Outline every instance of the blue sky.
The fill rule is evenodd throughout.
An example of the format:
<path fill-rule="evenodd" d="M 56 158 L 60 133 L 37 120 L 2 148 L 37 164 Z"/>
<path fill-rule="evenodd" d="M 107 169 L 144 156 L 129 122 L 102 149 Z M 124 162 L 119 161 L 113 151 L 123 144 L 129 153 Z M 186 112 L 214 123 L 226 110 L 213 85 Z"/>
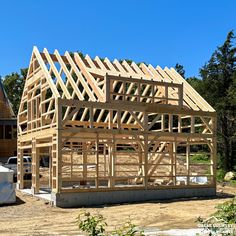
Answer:
<path fill-rule="evenodd" d="M 215 49 L 224 42 L 227 33 L 231 30 L 236 30 L 236 0 L 230 0 L 162 0 L 116 0 L 102 0 L 92 1 L 86 0 L 82 1 L 78 0 L 40 0 L 36 1 L 30 0 L 9 0 L 0 2 L 0 75 L 3 76 L 28 66 L 32 49 L 35 44 L 41 50 L 45 47 L 52 52 L 57 48 L 61 54 L 65 51 L 80 51 L 91 56 L 107 57 L 111 59 L 130 58 L 137 62 L 143 61 L 155 65 L 174 67 L 177 62 L 185 66 L 186 76 L 198 76 L 199 68 L 207 62 Z"/>

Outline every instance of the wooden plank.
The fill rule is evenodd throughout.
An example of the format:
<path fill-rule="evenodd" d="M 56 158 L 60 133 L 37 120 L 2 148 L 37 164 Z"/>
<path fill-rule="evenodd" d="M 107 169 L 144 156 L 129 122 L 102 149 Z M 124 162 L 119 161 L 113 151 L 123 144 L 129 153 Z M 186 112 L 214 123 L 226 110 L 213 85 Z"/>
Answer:
<path fill-rule="evenodd" d="M 197 111 L 191 110 L 181 109 L 177 106 L 166 105 L 162 104 L 158 104 L 158 106 L 152 106 L 152 104 L 148 104 L 142 103 L 144 104 L 136 103 L 127 103 L 123 102 L 122 106 L 123 110 L 128 110 L 140 112 L 146 111 L 151 113 L 152 112 L 157 113 L 172 114 L 193 115 L 198 116 L 215 117 L 217 113 L 213 112 Z M 62 103 L 62 105 L 87 107 L 91 106 L 93 103 L 93 107 L 99 109 L 111 109 L 115 110 L 116 108 L 120 108 L 120 104 L 118 103 L 110 103 L 96 102 L 96 103 L 88 101 L 71 100 L 61 99 Z"/>
<path fill-rule="evenodd" d="M 96 81 L 92 75 L 88 72 L 86 68 L 87 68 L 83 61 L 78 54 L 79 53 L 74 53 L 74 55 L 75 61 L 78 66 L 82 72 L 85 77 L 86 77 L 87 81 L 97 96 L 100 101 L 104 101 L 104 94 L 100 88 L 98 86 Z"/>
<path fill-rule="evenodd" d="M 53 82 L 51 77 L 43 60 L 41 57 L 41 56 L 37 48 L 37 46 L 36 48 L 34 45 L 33 52 L 35 55 L 40 66 L 41 67 L 47 81 L 52 92 L 55 97 L 60 97 L 60 95 L 54 83 Z"/>
<path fill-rule="evenodd" d="M 68 91 L 59 73 L 50 56 L 46 48 L 43 51 L 48 62 L 51 68 L 57 79 L 58 83 L 60 86 L 66 98 L 69 99 L 71 98 L 71 96 Z"/>
<path fill-rule="evenodd" d="M 81 73 L 77 67 L 73 60 L 68 52 L 66 52 L 65 55 L 71 66 L 76 75 L 83 86 L 84 89 L 87 93 L 91 100 L 92 101 L 96 101 L 96 99 L 94 95 L 88 86 L 87 82 L 86 82 Z"/>
<path fill-rule="evenodd" d="M 83 96 L 78 88 L 78 86 L 75 82 L 69 71 L 66 66 L 66 65 L 62 59 L 58 51 L 56 49 L 54 53 L 57 59 L 61 66 L 67 77 L 67 79 L 70 83 L 75 93 L 78 97 L 80 100 L 84 100 L 84 96 Z"/>

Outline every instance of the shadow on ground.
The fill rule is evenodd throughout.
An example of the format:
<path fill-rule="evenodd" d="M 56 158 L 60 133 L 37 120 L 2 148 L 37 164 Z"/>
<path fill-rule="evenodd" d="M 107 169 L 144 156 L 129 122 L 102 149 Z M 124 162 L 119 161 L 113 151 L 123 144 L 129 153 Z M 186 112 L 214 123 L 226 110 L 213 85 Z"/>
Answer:
<path fill-rule="evenodd" d="M 11 203 L 0 205 L 0 209 L 2 207 L 12 206 L 25 204 L 25 201 L 24 201 L 20 198 L 16 196 L 16 202 L 15 203 Z"/>
<path fill-rule="evenodd" d="M 24 201 L 20 198 L 16 196 L 16 201 L 15 205 L 20 205 L 25 204 L 25 201 Z"/>

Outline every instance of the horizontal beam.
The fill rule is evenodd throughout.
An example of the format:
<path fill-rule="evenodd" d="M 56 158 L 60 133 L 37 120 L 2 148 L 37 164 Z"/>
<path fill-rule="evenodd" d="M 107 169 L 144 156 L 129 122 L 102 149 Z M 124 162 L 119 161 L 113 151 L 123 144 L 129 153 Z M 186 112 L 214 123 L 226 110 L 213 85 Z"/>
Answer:
<path fill-rule="evenodd" d="M 199 111 L 189 110 L 184 109 L 179 107 L 179 106 L 164 104 L 150 104 L 142 103 L 144 104 L 139 103 L 131 102 L 133 103 L 122 101 L 122 106 L 120 101 L 108 103 L 98 102 L 85 101 L 71 100 L 58 98 L 61 100 L 61 105 L 64 106 L 70 106 L 74 107 L 79 106 L 84 108 L 87 107 L 92 107 L 98 109 L 119 110 L 119 109 L 124 110 L 142 112 L 151 112 L 163 114 L 167 114 L 186 115 L 194 115 L 200 117 L 200 116 L 209 117 L 216 117 L 216 112 Z"/>
<path fill-rule="evenodd" d="M 164 82 L 160 81 L 152 80 L 149 79 L 149 80 L 141 78 L 142 79 L 131 78 L 119 76 L 116 76 L 107 74 L 106 77 L 111 80 L 127 82 L 134 83 L 148 84 L 153 85 L 165 86 L 174 87 L 183 87 L 183 84 L 170 82 Z"/>

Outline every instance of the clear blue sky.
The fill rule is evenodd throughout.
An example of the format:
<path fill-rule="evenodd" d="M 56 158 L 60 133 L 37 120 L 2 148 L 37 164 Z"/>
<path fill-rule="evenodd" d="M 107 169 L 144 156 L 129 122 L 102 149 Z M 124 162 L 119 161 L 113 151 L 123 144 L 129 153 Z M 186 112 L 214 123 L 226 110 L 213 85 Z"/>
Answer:
<path fill-rule="evenodd" d="M 236 0 L 230 0 L 142 0 L 109 0 L 85 1 L 75 0 L 9 0 L 0 2 L 0 72 L 2 76 L 28 66 L 32 48 L 35 44 L 41 51 L 45 46 L 52 52 L 57 48 L 61 54 L 66 50 L 71 51 L 81 51 L 92 56 L 107 57 L 111 59 L 129 58 L 138 62 L 143 61 L 154 65 L 167 66 L 174 66 L 177 62 L 185 66 L 186 76 L 197 76 L 200 68 L 209 58 L 218 45 L 222 44 L 228 32 L 233 29 L 236 34 Z"/>

